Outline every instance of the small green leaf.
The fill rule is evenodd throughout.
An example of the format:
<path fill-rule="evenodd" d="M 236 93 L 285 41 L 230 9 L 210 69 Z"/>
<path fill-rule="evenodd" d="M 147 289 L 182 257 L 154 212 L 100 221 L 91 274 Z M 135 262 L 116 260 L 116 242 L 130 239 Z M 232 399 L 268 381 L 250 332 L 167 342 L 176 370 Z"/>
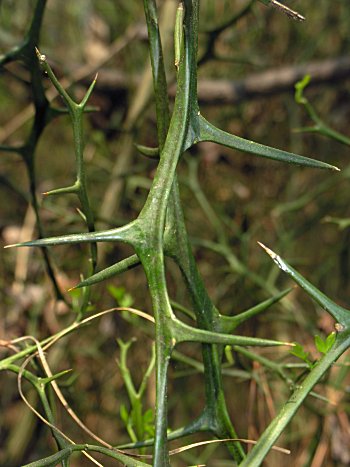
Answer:
<path fill-rule="evenodd" d="M 316 347 L 319 352 L 325 354 L 327 351 L 327 346 L 326 341 L 323 340 L 320 336 L 316 335 L 315 336 L 314 338 Z"/>
<path fill-rule="evenodd" d="M 290 354 L 291 354 L 305 362 L 308 365 L 309 369 L 312 369 L 314 365 L 314 364 L 309 358 L 309 354 L 307 351 L 306 353 L 304 349 L 300 344 L 296 343 L 295 344 L 295 345 L 291 351 L 290 350 Z"/>
<path fill-rule="evenodd" d="M 305 361 L 306 358 L 307 360 L 308 355 L 300 344 L 296 343 L 295 342 L 295 346 L 290 352 L 291 354 Z"/>
<path fill-rule="evenodd" d="M 326 340 L 327 350 L 328 352 L 331 349 L 335 342 L 336 338 L 336 332 L 333 331 L 328 335 Z"/>
<path fill-rule="evenodd" d="M 336 334 L 335 332 L 331 332 L 324 341 L 320 336 L 316 335 L 315 338 L 315 344 L 317 349 L 320 353 L 325 354 L 331 349 L 336 339 Z"/>

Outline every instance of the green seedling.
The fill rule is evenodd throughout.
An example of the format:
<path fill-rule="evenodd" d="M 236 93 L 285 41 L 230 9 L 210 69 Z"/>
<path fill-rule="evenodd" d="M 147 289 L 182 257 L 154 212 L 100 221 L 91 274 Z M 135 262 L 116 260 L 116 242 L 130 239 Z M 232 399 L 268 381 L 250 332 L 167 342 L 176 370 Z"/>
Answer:
<path fill-rule="evenodd" d="M 334 344 L 336 339 L 336 333 L 337 332 L 333 331 L 324 339 L 317 335 L 315 337 L 315 344 L 318 351 L 323 354 L 327 354 L 330 351 Z"/>
<path fill-rule="evenodd" d="M 297 343 L 295 343 L 295 345 L 291 351 L 289 352 L 293 355 L 306 363 L 310 371 L 314 366 L 316 362 L 312 362 L 309 357 L 309 353 L 304 350 L 303 346 Z"/>

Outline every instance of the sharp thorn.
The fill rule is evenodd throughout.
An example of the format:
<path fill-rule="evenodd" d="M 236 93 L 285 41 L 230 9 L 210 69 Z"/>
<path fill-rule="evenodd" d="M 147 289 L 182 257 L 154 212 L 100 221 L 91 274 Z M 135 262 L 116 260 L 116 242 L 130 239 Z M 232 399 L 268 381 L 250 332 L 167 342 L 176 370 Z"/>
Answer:
<path fill-rule="evenodd" d="M 267 252 L 272 259 L 275 259 L 278 255 L 262 243 L 258 241 L 257 243 Z"/>

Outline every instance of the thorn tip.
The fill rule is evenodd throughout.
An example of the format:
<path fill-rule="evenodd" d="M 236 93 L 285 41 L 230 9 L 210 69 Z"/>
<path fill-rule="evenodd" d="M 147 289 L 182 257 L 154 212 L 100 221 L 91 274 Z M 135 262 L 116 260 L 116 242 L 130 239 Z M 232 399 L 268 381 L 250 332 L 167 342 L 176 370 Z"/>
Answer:
<path fill-rule="evenodd" d="M 45 62 L 46 60 L 46 56 L 40 53 L 39 49 L 35 46 L 35 51 L 38 59 L 41 64 Z"/>
<path fill-rule="evenodd" d="M 261 242 L 258 241 L 257 243 L 261 246 L 272 259 L 275 259 L 277 256 L 277 254 L 275 253 Z"/>

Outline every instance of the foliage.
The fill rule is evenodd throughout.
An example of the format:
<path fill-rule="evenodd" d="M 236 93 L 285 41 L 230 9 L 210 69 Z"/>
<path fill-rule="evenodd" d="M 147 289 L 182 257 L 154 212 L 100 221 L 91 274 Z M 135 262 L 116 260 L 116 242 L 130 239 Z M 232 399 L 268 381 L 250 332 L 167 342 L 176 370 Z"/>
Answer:
<path fill-rule="evenodd" d="M 183 440 L 179 449 L 170 450 L 168 441 L 200 433 L 208 433 L 225 444 L 230 459 L 242 466 L 259 466 L 269 452 L 277 448 L 275 444 L 308 396 L 322 397 L 313 389 L 350 345 L 350 311 L 331 300 L 274 251 L 260 244 L 277 266 L 310 296 L 335 322 L 335 329 L 324 339 L 315 334 L 315 346 L 322 356 L 314 362 L 302 345 L 292 343 L 293 338 L 252 337 L 236 331 L 237 327 L 281 301 L 292 289 L 281 290 L 262 274 L 257 274 L 232 251 L 231 239 L 226 230 L 224 218 L 212 207 L 198 180 L 197 143 L 208 142 L 276 161 L 314 169 L 327 169 L 329 180 L 339 168 L 325 162 L 261 144 L 220 129 L 202 115 L 197 95 L 198 45 L 200 12 L 198 0 L 184 0 L 176 16 L 171 16 L 175 37 L 176 93 L 172 112 L 168 103 L 167 56 L 161 40 L 156 0 L 144 0 L 156 116 L 157 148 L 139 145 L 137 150 L 156 161 L 152 182 L 144 185 L 148 189 L 146 197 L 137 199 L 135 216 L 126 220 L 115 217 L 115 202 L 122 192 L 116 176 L 122 176 L 126 165 L 108 166 L 112 176 L 106 191 L 105 203 L 94 213 L 92 207 L 93 190 L 89 189 L 86 162 L 87 147 L 84 126 L 86 113 L 96 112 L 96 107 L 88 104 L 99 79 L 95 76 L 85 93 L 78 99 L 64 85 L 64 78 L 58 79 L 45 49 L 39 42 L 46 0 L 36 0 L 32 21 L 24 41 L 7 52 L 0 58 L 2 66 L 23 61 L 29 73 L 34 107 L 33 123 L 24 144 L 1 145 L 1 150 L 10 154 L 16 153 L 23 159 L 29 181 L 29 196 L 25 195 L 33 207 L 39 238 L 6 246 L 40 247 L 57 302 L 66 302 L 67 322 L 60 323 L 59 330 L 40 340 L 30 336 L 1 340 L 2 345 L 15 353 L 0 360 L 0 370 L 17 373 L 19 392 L 24 402 L 50 429 L 56 444 L 56 453 L 26 464 L 27 466 L 68 465 L 75 452 L 80 452 L 97 465 L 101 465 L 92 453 L 103 454 L 103 464 L 109 458 L 128 466 L 149 465 L 148 460 L 157 466 L 170 466 L 170 456 L 187 449 Z M 118 366 L 121 380 L 126 389 L 128 403 L 119 403 L 119 413 L 132 443 L 122 443 L 113 435 L 113 444 L 92 432 L 69 405 L 63 392 L 73 384 L 65 370 L 52 374 L 51 369 L 69 349 L 58 347 L 56 359 L 49 362 L 44 352 L 69 334 L 84 332 L 85 326 L 116 311 L 132 326 L 132 333 L 142 332 L 154 342 L 154 352 L 148 359 L 139 386 L 132 375 L 133 367 L 139 363 L 135 357 L 132 365 L 127 360 L 133 340 L 117 339 L 119 350 Z M 68 113 L 73 132 L 75 163 L 75 181 L 70 185 L 44 191 L 45 198 L 65 198 L 75 194 L 79 202 L 79 216 L 86 230 L 76 233 L 52 231 L 54 236 L 46 235 L 37 190 L 37 163 L 38 145 L 44 130 Z M 180 161 L 186 162 L 188 169 L 187 188 L 192 191 L 215 233 L 215 240 L 202 239 L 192 241 L 226 258 L 231 271 L 239 277 L 247 278 L 264 292 L 266 298 L 242 312 L 227 315 L 220 311 L 210 296 L 198 266 L 186 225 L 179 181 Z M 260 375 L 235 366 L 240 356 L 266 368 L 293 391 L 257 440 L 243 439 L 231 418 L 231 398 L 224 389 L 223 376 L 231 371 L 234 377 L 255 380 L 264 388 Z M 170 430 L 168 420 L 169 407 L 176 399 L 174 392 L 168 397 L 172 360 L 185 363 L 188 368 L 200 373 L 205 394 L 200 413 L 181 428 Z M 138 266 L 142 267 L 151 299 L 153 315 L 131 307 L 137 300 L 124 286 L 107 285 L 109 295 L 118 303 L 116 307 L 97 313 L 97 300 L 91 305 L 92 287 Z M 72 303 L 62 291 L 48 247 L 86 244 L 90 247 L 85 253 L 85 267 L 79 284 L 74 286 Z M 133 151 L 133 131 L 148 104 L 152 81 L 145 78 L 145 88 L 140 86 L 122 126 L 118 150 L 125 157 Z M 348 145 L 348 139 L 324 124 L 304 94 L 308 77 L 297 84 L 296 102 L 304 107 L 316 126 L 302 129 L 318 133 Z M 250 1 L 222 26 L 206 32 L 208 39 L 207 49 L 200 58 L 199 65 L 213 58 L 215 43 L 223 32 L 251 13 L 256 2 Z M 59 427 L 53 396 L 54 394 L 74 421 L 96 444 L 78 443 L 66 434 L 70 430 Z M 302 373 L 295 373 L 289 363 L 272 360 L 246 347 L 276 348 L 292 347 L 292 354 L 302 360 Z M 124 244 L 126 255 L 97 271 L 99 253 L 103 259 L 114 244 Z M 177 266 L 174 276 L 181 283 L 182 297 L 188 297 L 178 303 L 172 299 L 168 275 L 172 271 L 169 259 Z M 144 409 L 146 392 L 155 368 L 155 409 Z M 49 98 L 43 83 L 47 76 L 64 103 L 64 107 L 56 107 Z M 42 406 L 38 411 L 22 390 L 22 379 L 31 384 Z M 266 5 L 276 6 L 294 19 L 304 19 L 301 15 L 273 0 L 261 0 Z M 193 347 L 194 342 L 201 346 L 202 362 L 185 355 L 180 350 Z M 286 300 L 284 307 L 294 314 L 298 313 L 297 307 Z M 103 339 L 95 325 L 92 339 Z M 140 455 L 129 454 L 130 448 L 141 448 Z M 92 356 L 98 363 L 96 346 L 91 345 Z M 237 238 L 244 246 L 244 234 L 238 231 Z M 248 453 L 244 444 L 256 444 Z M 235 397 L 233 403 L 241 405 L 240 397 Z M 238 309 L 239 298 L 230 308 Z M 124 9 L 132 8 L 123 2 Z M 31 340 L 31 345 L 21 345 Z"/>

